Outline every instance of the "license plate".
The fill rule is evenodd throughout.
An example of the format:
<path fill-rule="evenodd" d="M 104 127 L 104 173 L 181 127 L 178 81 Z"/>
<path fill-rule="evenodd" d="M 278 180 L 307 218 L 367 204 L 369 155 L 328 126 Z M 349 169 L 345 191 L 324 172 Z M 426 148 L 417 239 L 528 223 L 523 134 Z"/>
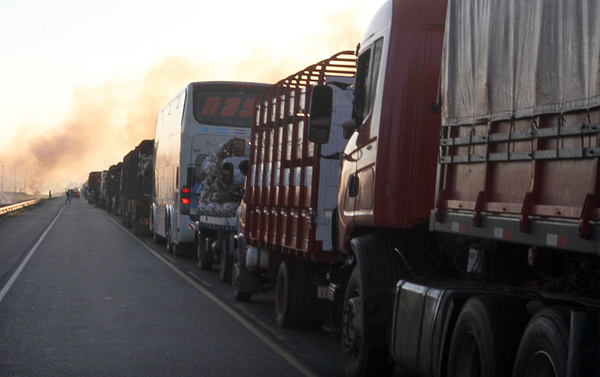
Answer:
<path fill-rule="evenodd" d="M 327 299 L 333 301 L 334 301 L 334 294 L 331 289 L 330 290 L 328 286 L 318 286 L 318 298 L 321 299 Z"/>

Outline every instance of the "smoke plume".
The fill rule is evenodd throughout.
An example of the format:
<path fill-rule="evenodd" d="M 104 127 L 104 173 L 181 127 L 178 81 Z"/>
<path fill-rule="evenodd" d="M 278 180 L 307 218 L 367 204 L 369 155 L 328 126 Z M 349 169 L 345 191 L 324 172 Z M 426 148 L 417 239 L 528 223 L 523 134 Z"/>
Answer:
<path fill-rule="evenodd" d="M 215 60 L 196 62 L 184 57 L 169 57 L 153 65 L 141 79 L 110 78 L 100 87 L 81 85 L 73 90 L 70 105 L 58 126 L 22 124 L 17 134 L 0 153 L 0 159 L 3 163 L 3 191 L 22 191 L 47 195 L 49 189 L 59 195 L 64 189 L 84 183 L 90 171 L 107 170 L 111 165 L 119 163 L 125 155 L 143 140 L 153 138 L 156 116 L 161 107 L 182 88 L 190 82 L 208 80 L 234 80 L 273 83 L 315 62 L 342 50 L 353 50 L 360 39 L 362 30 L 356 30 L 357 9 L 348 9 L 327 20 L 325 28 L 316 33 L 308 33 L 303 40 L 290 42 L 289 55 L 281 55 L 268 51 L 261 47 L 254 47 L 250 53 L 236 61 L 226 62 Z"/>

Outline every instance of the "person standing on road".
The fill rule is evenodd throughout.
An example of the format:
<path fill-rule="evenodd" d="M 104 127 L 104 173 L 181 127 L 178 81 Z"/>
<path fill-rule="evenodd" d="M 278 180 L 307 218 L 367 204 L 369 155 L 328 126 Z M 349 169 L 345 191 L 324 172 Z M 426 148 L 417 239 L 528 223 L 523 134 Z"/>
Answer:
<path fill-rule="evenodd" d="M 70 189 L 68 189 L 66 195 L 66 204 L 69 204 L 70 206 L 71 202 L 72 190 Z"/>

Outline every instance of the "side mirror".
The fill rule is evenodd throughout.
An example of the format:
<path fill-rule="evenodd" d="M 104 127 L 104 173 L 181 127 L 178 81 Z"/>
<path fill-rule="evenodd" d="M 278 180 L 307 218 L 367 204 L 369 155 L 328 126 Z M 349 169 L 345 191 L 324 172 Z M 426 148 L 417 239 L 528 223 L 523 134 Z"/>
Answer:
<path fill-rule="evenodd" d="M 226 184 L 230 184 L 233 183 L 234 177 L 234 167 L 233 163 L 229 162 L 224 162 L 222 166 L 222 182 Z"/>
<path fill-rule="evenodd" d="M 343 130 L 343 138 L 347 140 L 351 137 L 354 132 L 358 127 L 358 126 L 355 119 L 344 122 L 341 126 Z"/>
<path fill-rule="evenodd" d="M 249 160 L 244 160 L 240 162 L 238 168 L 239 166 L 240 171 L 243 176 L 248 176 L 249 164 Z"/>
<path fill-rule="evenodd" d="M 325 144 L 324 143 L 328 143 L 330 134 L 333 105 L 333 88 L 326 86 L 316 86 L 312 89 L 310 109 L 310 116 L 308 124 L 309 130 L 308 139 L 312 142 Z"/>

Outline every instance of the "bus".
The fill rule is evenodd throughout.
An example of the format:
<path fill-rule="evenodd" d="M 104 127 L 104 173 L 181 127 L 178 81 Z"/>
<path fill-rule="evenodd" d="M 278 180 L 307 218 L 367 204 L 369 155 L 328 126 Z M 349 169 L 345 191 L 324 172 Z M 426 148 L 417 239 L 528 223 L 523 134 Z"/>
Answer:
<path fill-rule="evenodd" d="M 155 171 L 150 226 L 155 242 L 165 242 L 169 252 L 176 255 L 195 242 L 195 223 L 190 217 L 190 210 L 194 211 L 199 200 L 190 200 L 193 188 L 187 185 L 189 174 L 215 148 L 233 138 L 242 138 L 249 142 L 251 121 L 255 97 L 268 84 L 218 81 L 220 82 L 194 82 L 189 84 L 170 100 L 158 113 L 156 125 L 154 148 Z"/>

